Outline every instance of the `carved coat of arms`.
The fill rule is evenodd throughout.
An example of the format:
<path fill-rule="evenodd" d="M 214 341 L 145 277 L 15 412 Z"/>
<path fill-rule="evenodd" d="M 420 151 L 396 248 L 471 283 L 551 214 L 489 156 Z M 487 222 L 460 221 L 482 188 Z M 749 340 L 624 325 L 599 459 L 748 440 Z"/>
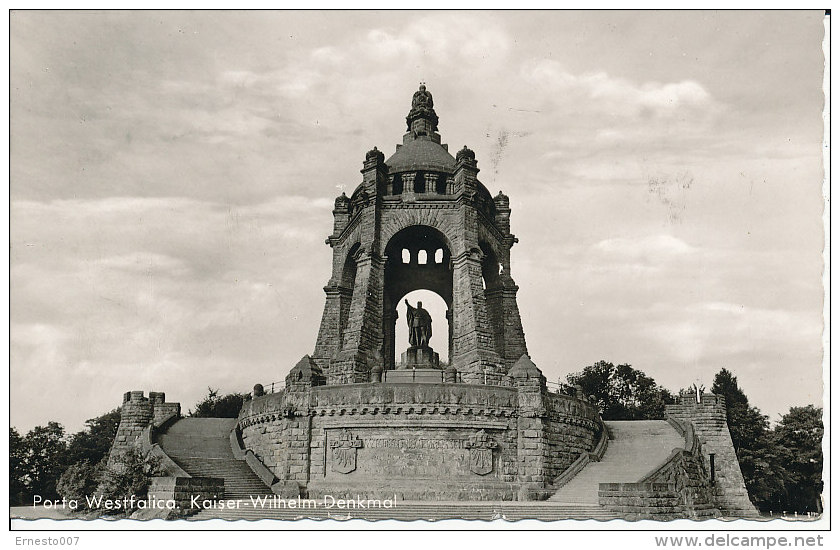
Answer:
<path fill-rule="evenodd" d="M 465 445 L 470 451 L 470 470 L 474 473 L 480 475 L 485 475 L 489 473 L 493 470 L 493 459 L 492 450 L 497 447 L 497 443 L 482 430 L 471 436 Z"/>
<path fill-rule="evenodd" d="M 356 465 L 357 449 L 362 447 L 362 441 L 352 435 L 348 430 L 343 430 L 337 439 L 329 443 L 332 450 L 332 470 L 336 472 L 346 474 L 356 470 Z"/>

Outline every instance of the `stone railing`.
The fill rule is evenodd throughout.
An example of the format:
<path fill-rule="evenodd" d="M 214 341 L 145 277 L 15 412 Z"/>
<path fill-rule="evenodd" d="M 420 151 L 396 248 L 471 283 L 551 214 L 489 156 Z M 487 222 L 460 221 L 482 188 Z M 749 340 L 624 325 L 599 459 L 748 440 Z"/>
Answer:
<path fill-rule="evenodd" d="M 606 426 L 601 420 L 600 425 L 600 436 L 596 445 L 591 452 L 584 452 L 579 455 L 577 459 L 552 482 L 551 487 L 555 492 L 561 488 L 577 475 L 591 462 L 599 462 L 605 453 L 608 444 L 609 434 Z"/>
<path fill-rule="evenodd" d="M 296 482 L 279 480 L 275 474 L 268 468 L 263 463 L 254 453 L 252 450 L 245 448 L 240 427 L 237 425 L 231 430 L 229 439 L 232 452 L 235 458 L 239 460 L 245 461 L 248 466 L 273 493 L 284 498 L 297 498 L 301 496 L 300 486 Z"/>
<path fill-rule="evenodd" d="M 675 448 L 665 462 L 648 473 L 637 483 L 599 483 L 599 504 L 623 515 L 624 519 L 633 520 L 643 519 L 666 520 L 686 518 L 691 519 L 705 519 L 717 517 L 721 514 L 714 504 L 714 495 L 702 454 L 702 446 L 690 423 L 669 419 L 669 423 L 686 438 L 683 447 Z"/>

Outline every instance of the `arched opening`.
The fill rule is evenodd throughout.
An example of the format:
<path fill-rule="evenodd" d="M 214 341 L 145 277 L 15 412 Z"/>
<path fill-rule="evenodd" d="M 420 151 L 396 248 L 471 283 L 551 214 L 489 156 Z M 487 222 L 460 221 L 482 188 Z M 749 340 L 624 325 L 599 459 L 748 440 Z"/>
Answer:
<path fill-rule="evenodd" d="M 357 270 L 357 266 L 356 257 L 360 248 L 360 243 L 357 243 L 350 248 L 346 258 L 339 287 L 340 296 L 339 301 L 339 341 L 343 342 L 343 335 L 348 323 L 350 308 L 354 289 Z"/>
<path fill-rule="evenodd" d="M 453 297 L 453 280 L 450 265 L 451 251 L 446 238 L 440 231 L 431 227 L 418 225 L 408 227 L 396 233 L 389 241 L 385 248 L 386 261 L 383 294 L 383 335 L 382 352 L 385 370 L 393 369 L 398 362 L 398 358 L 409 345 L 405 300 L 408 296 L 414 308 L 418 299 L 423 302 L 423 307 L 432 315 L 433 337 L 430 344 L 438 354 L 448 360 L 451 355 L 452 333 L 449 313 Z M 403 263 L 403 250 L 408 250 L 414 262 Z M 413 297 L 415 291 L 425 291 L 419 298 Z M 435 310 L 427 308 L 427 304 L 434 305 Z M 430 261 L 434 252 L 434 262 Z"/>
<path fill-rule="evenodd" d="M 441 365 L 448 364 L 448 323 L 447 316 L 448 306 L 441 296 L 434 292 L 426 290 L 415 290 L 402 297 L 396 307 L 398 315 L 395 332 L 395 342 L 398 353 L 409 347 L 409 330 L 407 322 L 407 307 L 404 300 L 407 300 L 412 307 L 417 307 L 418 302 L 422 302 L 422 307 L 431 314 L 433 330 L 429 345 L 440 354 Z"/>

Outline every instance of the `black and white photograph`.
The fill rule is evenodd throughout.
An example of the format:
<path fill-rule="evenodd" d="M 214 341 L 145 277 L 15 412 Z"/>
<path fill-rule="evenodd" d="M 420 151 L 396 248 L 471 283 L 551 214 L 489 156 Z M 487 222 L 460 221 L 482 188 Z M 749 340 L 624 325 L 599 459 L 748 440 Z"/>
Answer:
<path fill-rule="evenodd" d="M 11 531 L 104 530 L 466 529 L 710 530 L 735 539 L 738 529 L 813 532 L 829 527 L 829 170 L 828 19 L 824 10 L 34 10 L 9 10 L 9 495 Z M 650 533 L 645 547 L 693 545 L 681 540 L 661 543 Z M 750 546 L 713 536 L 704 546 Z"/>

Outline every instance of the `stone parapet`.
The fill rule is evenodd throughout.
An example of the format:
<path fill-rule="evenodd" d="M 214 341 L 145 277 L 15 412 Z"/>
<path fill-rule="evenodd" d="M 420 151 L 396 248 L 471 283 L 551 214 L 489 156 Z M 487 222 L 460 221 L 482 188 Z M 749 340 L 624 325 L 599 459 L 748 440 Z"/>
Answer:
<path fill-rule="evenodd" d="M 543 375 L 532 365 L 513 373 L 505 386 L 452 383 L 366 383 L 311 386 L 305 391 L 290 391 L 260 396 L 244 403 L 238 422 L 244 446 L 281 482 L 299 483 L 302 496 L 357 494 L 370 498 L 393 498 L 432 500 L 483 500 L 538 499 L 547 498 L 550 478 L 570 465 L 581 452 L 593 451 L 600 435 L 600 420 L 596 407 L 581 399 L 547 392 Z"/>

